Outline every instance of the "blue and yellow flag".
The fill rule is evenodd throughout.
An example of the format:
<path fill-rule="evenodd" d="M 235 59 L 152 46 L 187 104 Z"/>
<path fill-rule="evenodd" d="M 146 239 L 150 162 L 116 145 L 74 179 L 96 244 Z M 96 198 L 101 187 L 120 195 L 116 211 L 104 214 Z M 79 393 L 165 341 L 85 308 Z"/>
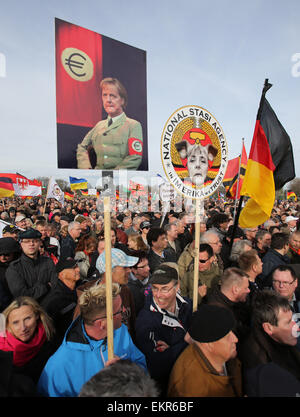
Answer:
<path fill-rule="evenodd" d="M 88 184 L 87 180 L 82 178 L 80 179 L 78 179 L 74 177 L 69 177 L 70 181 L 70 186 L 71 190 L 76 190 L 87 189 L 88 187 L 87 183 Z"/>

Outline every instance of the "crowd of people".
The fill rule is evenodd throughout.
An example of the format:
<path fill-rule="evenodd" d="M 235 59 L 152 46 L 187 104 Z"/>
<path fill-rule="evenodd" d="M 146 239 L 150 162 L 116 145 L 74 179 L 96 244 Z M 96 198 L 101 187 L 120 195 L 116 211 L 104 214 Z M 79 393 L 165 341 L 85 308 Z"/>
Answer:
<path fill-rule="evenodd" d="M 257 227 L 242 229 L 234 224 L 234 204 L 227 201 L 206 200 L 200 226 L 199 265 L 195 265 L 195 218 L 193 210 L 177 212 L 171 209 L 165 216 L 160 212 L 135 212 L 128 210 L 111 213 L 111 253 L 114 342 L 114 359 L 108 360 L 106 296 L 106 264 L 103 214 L 97 210 L 96 198 L 77 198 L 62 205 L 55 200 L 6 198 L 0 205 L 0 218 L 3 222 L 0 248 L 0 396 L 79 397 L 133 396 L 160 397 L 300 396 L 300 347 L 297 320 L 300 309 L 300 292 L 298 280 L 300 272 L 300 205 L 290 201 L 275 201 L 270 219 Z M 197 309 L 193 308 L 194 268 L 198 268 L 198 286 Z"/>

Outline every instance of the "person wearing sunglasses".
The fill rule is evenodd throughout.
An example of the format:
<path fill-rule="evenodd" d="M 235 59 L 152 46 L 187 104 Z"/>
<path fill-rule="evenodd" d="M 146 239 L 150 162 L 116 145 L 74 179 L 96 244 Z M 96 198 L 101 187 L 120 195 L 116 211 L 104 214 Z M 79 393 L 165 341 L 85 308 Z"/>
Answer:
<path fill-rule="evenodd" d="M 199 247 L 199 266 L 198 264 L 199 273 L 198 278 L 199 282 L 198 287 L 198 304 L 200 304 L 203 298 L 207 293 L 208 289 L 212 288 L 216 284 L 218 283 L 220 276 L 220 270 L 218 265 L 214 261 L 214 253 L 212 248 L 209 244 L 205 243 L 201 243 Z M 194 258 L 190 264 L 181 281 L 180 287 L 182 295 L 193 299 L 194 267 Z"/>
<path fill-rule="evenodd" d="M 156 380 L 162 393 L 166 393 L 167 385 L 170 372 L 177 358 L 187 345 L 184 338 L 192 316 L 192 304 L 191 300 L 181 296 L 179 292 L 179 277 L 177 265 L 169 261 L 158 266 L 150 276 L 149 283 L 151 287 L 151 291 L 149 295 L 145 297 L 145 303 L 136 320 L 136 343 L 138 347 L 145 355 L 149 372 L 152 378 Z"/>
<path fill-rule="evenodd" d="M 38 391 L 42 396 L 55 397 L 77 397 L 83 385 L 94 375 L 106 366 L 117 359 L 128 359 L 142 367 L 146 371 L 146 363 L 144 355 L 134 344 L 130 336 L 126 325 L 122 323 L 125 311 L 120 294 L 120 285 L 112 283 L 114 342 L 114 359 L 108 362 L 107 333 L 106 290 L 105 284 L 94 285 L 83 292 L 79 299 L 80 314 L 68 329 L 61 345 L 48 361 L 42 373 L 38 383 Z"/>

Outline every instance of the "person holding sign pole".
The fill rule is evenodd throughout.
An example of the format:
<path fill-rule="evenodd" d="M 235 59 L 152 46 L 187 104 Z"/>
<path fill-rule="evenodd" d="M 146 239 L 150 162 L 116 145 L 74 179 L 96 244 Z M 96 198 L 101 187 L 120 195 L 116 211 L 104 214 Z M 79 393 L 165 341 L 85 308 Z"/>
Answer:
<path fill-rule="evenodd" d="M 52 357 L 48 361 L 38 382 L 38 390 L 41 395 L 53 397 L 77 397 L 82 386 L 94 375 L 113 361 L 120 358 L 128 359 L 138 364 L 146 371 L 146 362 L 144 356 L 133 343 L 126 326 L 121 321 L 125 312 L 120 295 L 120 288 L 118 284 L 112 283 L 113 311 L 113 322 L 114 352 L 115 358 L 108 362 L 107 334 L 108 318 L 106 314 L 107 309 L 106 288 L 104 284 L 95 285 L 84 291 L 79 299 L 80 315 L 72 324 L 67 331 L 62 344 Z"/>
<path fill-rule="evenodd" d="M 151 293 L 145 300 L 144 308 L 139 312 L 136 322 L 136 343 L 140 350 L 145 354 L 148 368 L 151 377 L 157 381 L 163 393 L 166 389 L 170 372 L 177 358 L 187 345 L 184 338 L 192 317 L 192 301 L 179 295 L 179 276 L 176 264 L 171 262 L 160 264 L 150 277 Z"/>

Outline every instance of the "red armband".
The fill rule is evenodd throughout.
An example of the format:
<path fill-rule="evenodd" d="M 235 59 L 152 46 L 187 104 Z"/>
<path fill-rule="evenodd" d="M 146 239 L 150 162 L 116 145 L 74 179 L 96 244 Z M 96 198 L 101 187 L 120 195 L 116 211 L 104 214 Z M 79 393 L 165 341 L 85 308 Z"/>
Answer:
<path fill-rule="evenodd" d="M 141 140 L 137 138 L 129 138 L 128 141 L 128 149 L 129 155 L 138 155 L 142 156 L 143 144 L 142 140 Z"/>

